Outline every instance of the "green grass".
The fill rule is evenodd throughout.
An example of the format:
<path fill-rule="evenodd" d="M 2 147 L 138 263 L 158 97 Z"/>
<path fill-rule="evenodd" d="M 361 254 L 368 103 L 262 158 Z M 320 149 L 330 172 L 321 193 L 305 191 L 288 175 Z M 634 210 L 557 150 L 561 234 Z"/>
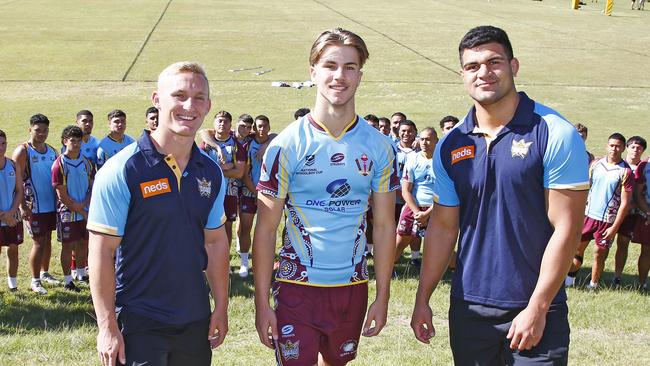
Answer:
<path fill-rule="evenodd" d="M 0 0 L 0 128 L 9 134 L 9 150 L 27 138 L 28 116 L 41 111 L 52 119 L 50 143 L 56 146 L 62 127 L 73 122 L 78 109 L 91 109 L 95 114 L 95 136 L 106 134 L 105 114 L 116 107 L 128 112 L 129 134 L 137 136 L 144 125 L 144 114 L 159 70 L 179 59 L 195 59 L 205 64 L 211 83 L 213 112 L 223 108 L 234 114 L 267 114 L 277 132 L 289 123 L 295 109 L 313 104 L 315 89 L 271 88 L 271 81 L 307 81 L 307 56 L 312 40 L 324 29 L 342 25 L 364 36 L 371 53 L 357 97 L 357 112 L 387 116 L 400 109 L 421 127 L 436 124 L 443 115 L 464 115 L 471 104 L 458 75 L 457 42 L 470 27 L 482 24 L 499 25 L 508 31 L 521 66 L 517 81 L 519 90 L 557 110 L 572 121 L 590 126 L 588 148 L 597 155 L 603 155 L 606 137 L 614 131 L 650 137 L 648 102 L 650 75 L 647 71 L 650 12 L 628 11 L 629 1 L 616 1 L 613 17 L 602 16 L 603 1 L 573 12 L 567 0 L 522 1 L 486 0 L 452 1 L 325 0 L 211 1 L 174 0 L 100 1 L 22 1 Z M 11 295 L 0 284 L 0 364 L 88 365 L 97 362 L 94 349 L 95 327 L 87 288 L 79 295 L 52 288 L 49 295 L 40 298 L 28 292 L 27 255 L 32 242 L 28 239 L 20 251 L 20 293 Z M 582 288 L 568 290 L 572 333 L 570 364 L 650 365 L 650 319 L 647 315 L 650 299 L 634 290 L 638 246 L 632 244 L 622 289 L 588 293 Z M 376 339 L 364 339 L 355 365 L 443 365 L 452 363 L 447 336 L 448 282 L 442 284 L 431 299 L 438 335 L 429 347 L 416 342 L 408 326 L 417 282 L 414 272 L 403 265 L 401 277 L 393 283 L 388 327 Z M 214 352 L 214 365 L 251 365 L 272 364 L 273 354 L 260 345 L 253 324 L 252 280 L 243 281 L 234 276 L 231 285 L 230 332 L 224 345 Z M 259 77 L 248 71 L 231 73 L 228 68 L 262 66 L 275 70 Z M 589 248 L 581 275 L 586 278 L 593 254 Z M 613 254 L 609 258 L 603 282 L 611 281 Z M 52 258 L 52 272 L 61 277 L 58 259 Z"/>

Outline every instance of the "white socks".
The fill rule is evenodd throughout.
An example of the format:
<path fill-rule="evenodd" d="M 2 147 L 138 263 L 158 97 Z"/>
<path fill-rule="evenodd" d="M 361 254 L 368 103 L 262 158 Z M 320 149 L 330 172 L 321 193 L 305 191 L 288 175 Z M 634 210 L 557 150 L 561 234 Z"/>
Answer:
<path fill-rule="evenodd" d="M 240 253 L 241 263 L 242 266 L 249 267 L 249 253 Z"/>

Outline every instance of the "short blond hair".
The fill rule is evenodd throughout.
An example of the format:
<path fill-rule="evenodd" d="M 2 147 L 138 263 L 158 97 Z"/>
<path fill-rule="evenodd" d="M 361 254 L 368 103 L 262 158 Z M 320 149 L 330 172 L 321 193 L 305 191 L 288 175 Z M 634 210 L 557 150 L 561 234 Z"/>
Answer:
<path fill-rule="evenodd" d="M 325 31 L 321 33 L 314 43 L 311 48 L 309 59 L 310 65 L 313 66 L 318 63 L 326 47 L 331 45 L 348 46 L 354 47 L 358 51 L 359 57 L 359 67 L 361 68 L 369 57 L 369 53 L 366 45 L 362 38 L 353 32 L 339 28 Z"/>
<path fill-rule="evenodd" d="M 187 72 L 197 74 L 202 76 L 205 80 L 209 91 L 209 85 L 207 75 L 202 65 L 197 62 L 191 61 L 179 61 L 168 66 L 159 74 L 157 82 L 158 88 L 160 90 L 160 82 L 163 77 L 180 73 Z"/>

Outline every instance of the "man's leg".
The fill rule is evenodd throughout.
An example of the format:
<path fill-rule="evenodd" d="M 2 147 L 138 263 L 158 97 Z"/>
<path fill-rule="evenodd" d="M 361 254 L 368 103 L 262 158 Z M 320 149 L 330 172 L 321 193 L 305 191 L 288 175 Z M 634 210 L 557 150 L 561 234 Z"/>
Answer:
<path fill-rule="evenodd" d="M 239 250 L 241 261 L 241 266 L 238 274 L 242 277 L 248 277 L 249 261 L 249 252 L 251 245 L 251 232 L 255 215 L 251 213 L 240 212 L 240 223 L 238 229 L 239 230 L 238 234 L 240 246 Z"/>
<path fill-rule="evenodd" d="M 615 275 L 613 285 L 620 285 L 621 279 L 622 274 L 627 260 L 629 247 L 630 237 L 622 234 L 618 234 L 617 239 L 617 246 L 615 256 Z"/>
<path fill-rule="evenodd" d="M 565 280 L 565 286 L 574 286 L 578 272 L 582 265 L 583 261 L 584 253 L 588 244 L 589 244 L 590 240 L 581 241 L 578 248 L 577 252 L 572 261 L 571 267 Z"/>
<path fill-rule="evenodd" d="M 71 266 L 72 249 L 77 246 L 77 241 L 65 241 L 61 243 L 62 246 L 60 256 L 60 260 L 64 277 L 64 288 L 71 291 L 77 292 L 81 291 L 75 286 L 71 273 L 70 264 Z"/>
<path fill-rule="evenodd" d="M 647 245 L 641 245 L 641 252 L 638 261 L 638 265 L 639 283 L 642 289 L 647 288 L 647 280 L 648 274 L 650 270 L 650 243 Z"/>
<path fill-rule="evenodd" d="M 594 253 L 594 263 L 592 267 L 592 272 L 590 286 L 593 287 L 597 287 L 601 276 L 604 270 L 605 262 L 607 258 L 609 252 L 609 248 L 601 245 L 596 245 Z"/>
<path fill-rule="evenodd" d="M 9 288 L 13 290 L 13 289 L 17 288 L 17 276 L 19 260 L 18 249 L 18 244 L 9 244 L 7 251 L 7 266 L 8 284 Z"/>
<path fill-rule="evenodd" d="M 212 353 L 207 335 L 209 327 L 209 318 L 204 321 L 192 323 L 182 327 L 182 331 L 175 335 L 171 340 L 171 351 L 169 355 L 169 366 L 184 366 L 188 365 L 207 366 L 211 365 L 211 359 Z"/>
<path fill-rule="evenodd" d="M 448 315 L 450 344 L 455 365 L 503 365 L 503 357 L 501 349 L 504 337 L 504 325 L 499 326 L 501 314 L 497 314 L 496 320 L 491 318 L 495 314 L 490 314 L 491 310 L 502 312 L 506 311 L 494 309 L 489 309 L 480 305 L 469 303 L 462 300 L 452 298 Z"/>

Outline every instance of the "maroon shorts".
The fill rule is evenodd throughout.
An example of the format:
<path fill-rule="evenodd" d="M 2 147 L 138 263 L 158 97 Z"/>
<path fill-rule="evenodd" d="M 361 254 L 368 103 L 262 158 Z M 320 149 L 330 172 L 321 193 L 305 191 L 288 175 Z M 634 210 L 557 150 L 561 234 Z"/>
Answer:
<path fill-rule="evenodd" d="M 617 233 L 621 235 L 625 236 L 629 238 L 631 237 L 636 225 L 637 218 L 640 216 L 636 214 L 628 214 L 625 218 L 620 227 Z"/>
<path fill-rule="evenodd" d="M 408 205 L 404 205 L 399 219 L 396 231 L 398 235 L 403 236 L 409 236 L 418 237 L 421 232 L 426 229 L 426 224 L 422 225 L 416 224 L 416 220 L 414 218 L 414 214 Z M 427 209 L 427 207 L 419 207 L 421 212 Z"/>
<path fill-rule="evenodd" d="M 10 244 L 14 244 L 18 245 L 23 243 L 23 235 L 24 231 L 22 222 L 18 222 L 14 227 L 4 226 L 0 226 L 0 246 L 9 246 Z"/>
<path fill-rule="evenodd" d="M 86 220 L 79 220 L 81 221 L 67 222 L 57 222 L 57 240 L 65 244 L 77 241 L 82 239 L 87 240 L 88 238 L 88 231 L 86 228 Z"/>
<path fill-rule="evenodd" d="M 242 192 L 239 198 L 239 208 L 240 212 L 245 213 L 252 214 L 256 214 L 257 210 L 257 200 L 256 195 L 251 193 L 246 187 L 242 187 Z"/>
<path fill-rule="evenodd" d="M 224 200 L 224 209 L 226 217 L 226 221 L 231 222 L 236 221 L 238 212 L 238 197 L 230 195 L 225 195 Z"/>
<path fill-rule="evenodd" d="M 612 244 L 612 240 L 604 240 L 603 238 L 605 230 L 612 226 L 612 224 L 593 219 L 587 216 L 585 216 L 583 225 L 581 241 L 590 241 L 593 239 L 598 247 L 605 249 L 609 249 Z"/>
<path fill-rule="evenodd" d="M 32 213 L 30 220 L 26 221 L 28 231 L 31 237 L 36 237 L 47 236 L 51 235 L 52 231 L 56 230 L 56 212 L 50 212 L 46 213 Z"/>
<path fill-rule="evenodd" d="M 632 235 L 632 242 L 641 244 L 646 246 L 650 246 L 650 220 L 647 220 L 640 216 L 636 221 L 636 225 Z"/>
<path fill-rule="evenodd" d="M 273 290 L 279 337 L 276 343 L 276 358 L 279 365 L 313 365 L 317 363 L 319 352 L 329 365 L 343 365 L 355 358 L 368 302 L 368 282 L 353 285 L 336 287 L 318 287 L 277 281 L 274 283 Z"/>

